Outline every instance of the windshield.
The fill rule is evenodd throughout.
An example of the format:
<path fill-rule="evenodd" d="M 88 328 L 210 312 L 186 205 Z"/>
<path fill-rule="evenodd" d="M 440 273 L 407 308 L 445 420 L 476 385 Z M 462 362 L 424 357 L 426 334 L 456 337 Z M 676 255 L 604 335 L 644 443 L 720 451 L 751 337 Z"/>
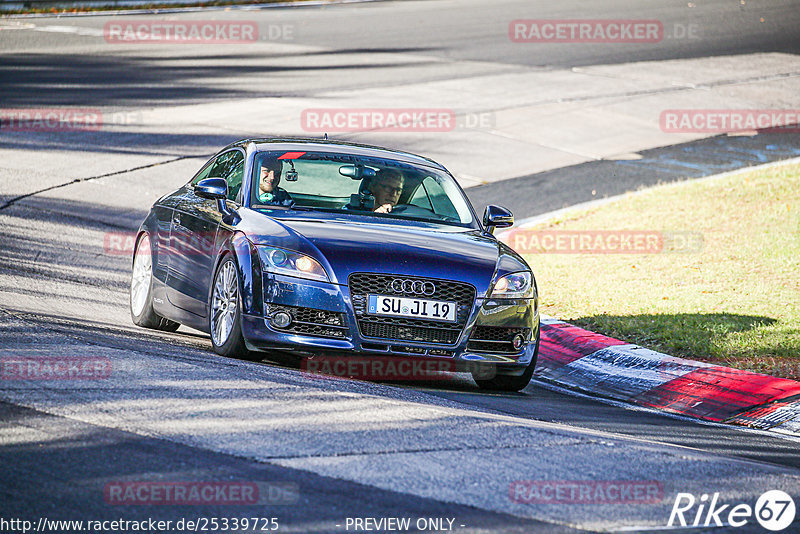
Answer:
<path fill-rule="evenodd" d="M 319 152 L 264 151 L 257 154 L 254 162 L 251 204 L 252 208 L 270 208 L 277 207 L 331 211 L 388 218 L 420 220 L 460 226 L 475 226 L 474 218 L 466 198 L 452 177 L 443 172 L 388 159 Z"/>

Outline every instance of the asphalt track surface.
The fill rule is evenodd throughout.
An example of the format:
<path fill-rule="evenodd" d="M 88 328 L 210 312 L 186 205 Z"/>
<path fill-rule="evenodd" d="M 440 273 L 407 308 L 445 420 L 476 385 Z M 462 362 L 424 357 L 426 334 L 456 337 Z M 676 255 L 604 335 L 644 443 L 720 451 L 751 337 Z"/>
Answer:
<path fill-rule="evenodd" d="M 275 354 L 262 363 L 227 360 L 214 355 L 206 338 L 184 328 L 172 335 L 133 328 L 127 315 L 128 256 L 104 254 L 99 244 L 107 232 L 135 230 L 153 199 L 186 180 L 204 159 L 178 159 L 173 146 L 191 147 L 190 156 L 206 154 L 237 137 L 236 125 L 203 135 L 172 133 L 118 135 L 91 147 L 105 132 L 78 139 L 63 135 L 0 137 L 4 154 L 42 144 L 50 154 L 67 153 L 70 166 L 85 160 L 84 178 L 104 175 L 96 155 L 162 154 L 174 161 L 93 180 L 47 178 L 42 185 L 0 192 L 0 355 L 63 354 L 108 357 L 115 368 L 111 378 L 90 383 L 8 382 L 0 386 L 0 516 L 6 518 L 90 519 L 261 516 L 280 518 L 281 532 L 343 532 L 346 517 L 452 517 L 458 532 L 559 532 L 665 526 L 676 492 L 721 492 L 751 504 L 764 489 L 781 488 L 797 496 L 800 462 L 797 441 L 763 433 L 696 422 L 623 407 L 552 390 L 534 382 L 520 394 L 484 394 L 464 375 L 445 383 L 380 384 L 311 378 Z M 464 78 L 520 65 L 544 69 L 769 52 L 799 53 L 800 7 L 794 2 L 700 2 L 690 9 L 685 2 L 626 2 L 483 3 L 427 2 L 423 18 L 412 2 L 247 12 L 247 17 L 265 24 L 277 20 L 295 23 L 297 40 L 326 50 L 332 61 L 323 69 L 304 66 L 301 56 L 289 75 L 263 65 L 252 53 L 227 50 L 196 58 L 170 47 L 148 56 L 95 43 L 74 32 L 0 30 L 0 99 L 5 107 L 88 105 L 122 109 L 290 95 L 311 98 L 325 91 L 389 87 L 407 78 L 434 79 L 454 76 L 445 63 L 469 62 Z M 640 160 L 591 162 L 472 188 L 468 191 L 475 204 L 504 203 L 522 218 L 645 185 L 797 156 L 800 145 L 795 135 L 762 134 L 754 137 L 720 137 L 645 151 Z M 662 20 L 667 28 L 694 23 L 704 31 L 702 41 L 668 41 L 662 46 L 552 46 L 542 50 L 509 45 L 506 24 L 514 18 L 613 18 Z M 267 506 L 123 506 L 106 504 L 102 490 L 111 481 L 226 480 L 270 481 L 297 485 L 296 502 Z M 658 480 L 665 489 L 660 505 L 528 505 L 509 502 L 508 483 L 517 480 Z M 6 179 L 37 181 L 41 175 L 8 158 L 0 168 Z M 370 61 L 373 57 L 409 53 L 437 59 L 430 64 Z M 104 17 L 48 22 L 102 29 Z M 338 56 L 364 57 L 362 68 L 335 64 Z M 763 532 L 757 526 L 729 530 Z"/>

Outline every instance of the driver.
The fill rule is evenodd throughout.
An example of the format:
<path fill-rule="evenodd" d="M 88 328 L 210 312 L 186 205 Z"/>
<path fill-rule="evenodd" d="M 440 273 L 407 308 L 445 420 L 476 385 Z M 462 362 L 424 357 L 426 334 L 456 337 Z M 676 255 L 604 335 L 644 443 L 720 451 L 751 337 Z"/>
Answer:
<path fill-rule="evenodd" d="M 260 174 L 258 198 L 259 202 L 268 204 L 290 206 L 293 202 L 288 192 L 279 187 L 282 169 L 282 161 L 274 158 L 265 158 L 262 162 Z"/>
<path fill-rule="evenodd" d="M 370 184 L 370 191 L 375 199 L 375 207 L 374 212 L 379 213 L 389 213 L 398 202 L 402 192 L 404 184 L 404 175 L 397 169 L 386 168 L 378 171 Z"/>

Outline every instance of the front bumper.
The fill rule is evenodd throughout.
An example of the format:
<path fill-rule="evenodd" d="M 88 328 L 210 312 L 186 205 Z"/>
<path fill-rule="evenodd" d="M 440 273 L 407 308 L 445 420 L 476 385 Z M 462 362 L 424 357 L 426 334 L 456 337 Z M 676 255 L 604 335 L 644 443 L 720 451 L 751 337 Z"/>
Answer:
<path fill-rule="evenodd" d="M 285 349 L 312 352 L 343 352 L 365 355 L 385 355 L 432 359 L 445 359 L 456 363 L 457 367 L 473 368 L 477 365 L 490 364 L 500 370 L 506 370 L 512 374 L 528 366 L 535 357 L 539 330 L 538 308 L 536 299 L 475 299 L 465 316 L 464 326 L 454 343 L 430 343 L 407 340 L 368 337 L 361 333 L 349 286 L 305 280 L 279 275 L 264 276 L 263 293 L 263 314 L 242 314 L 242 334 L 249 349 L 254 350 Z M 279 311 L 287 312 L 300 321 L 293 321 L 289 328 L 277 328 L 270 319 Z M 516 350 L 503 335 L 523 335 L 524 344 Z"/>

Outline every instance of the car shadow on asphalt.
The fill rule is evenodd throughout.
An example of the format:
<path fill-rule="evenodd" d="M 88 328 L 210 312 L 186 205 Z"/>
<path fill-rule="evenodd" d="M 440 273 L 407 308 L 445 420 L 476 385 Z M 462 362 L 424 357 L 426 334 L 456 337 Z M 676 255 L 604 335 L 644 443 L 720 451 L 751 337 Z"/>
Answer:
<path fill-rule="evenodd" d="M 325 390 L 366 392 L 380 395 L 383 391 L 370 386 L 383 384 L 458 403 L 469 408 L 534 420 L 585 428 L 640 439 L 678 445 L 734 457 L 740 457 L 768 463 L 800 468 L 800 453 L 795 442 L 763 433 L 748 432 L 740 428 L 706 424 L 691 419 L 671 417 L 657 412 L 626 407 L 554 389 L 535 380 L 520 393 L 497 393 L 480 391 L 467 374 L 450 381 L 370 382 L 308 374 L 301 371 L 299 359 L 272 352 L 264 354 L 256 375 L 252 366 L 216 355 L 205 335 L 194 331 L 167 333 L 133 327 L 123 328 L 112 322 L 92 321 L 81 318 L 0 310 L 0 347 L 12 354 L 10 347 L 22 343 L 34 347 L 41 342 L 40 355 L 57 355 L 62 349 L 64 340 L 80 340 L 101 350 L 105 348 L 127 351 L 170 361 L 207 367 L 209 384 L 213 383 L 214 366 L 219 366 L 248 380 L 267 380 L 272 388 L 321 385 Z M 196 382 L 190 382 L 186 386 L 190 392 Z M 157 394 L 159 390 L 147 389 L 149 395 Z"/>

